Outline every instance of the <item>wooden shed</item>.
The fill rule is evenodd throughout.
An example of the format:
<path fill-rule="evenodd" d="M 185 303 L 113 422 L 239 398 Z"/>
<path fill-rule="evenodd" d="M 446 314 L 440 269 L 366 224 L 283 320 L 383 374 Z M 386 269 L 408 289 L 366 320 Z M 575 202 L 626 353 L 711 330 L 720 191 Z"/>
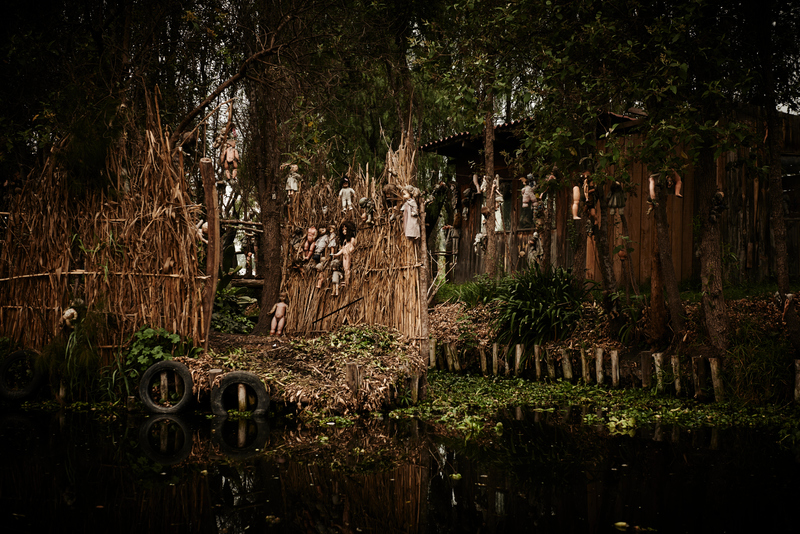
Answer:
<path fill-rule="evenodd" d="M 754 149 L 743 147 L 719 157 L 717 164 L 717 182 L 725 194 L 728 209 L 721 216 L 725 272 L 726 279 L 733 282 L 758 282 L 770 276 L 775 264 L 770 231 L 767 180 L 742 163 Z M 455 169 L 457 207 L 464 215 L 457 250 L 445 253 L 453 264 L 448 277 L 456 283 L 464 282 L 485 271 L 484 253 L 473 245 L 475 237 L 481 231 L 480 200 L 470 199 L 469 189 L 473 181 L 472 176 L 482 167 L 483 135 L 465 132 L 422 145 L 421 150 L 446 156 Z M 520 254 L 535 229 L 522 218 L 522 176 L 529 171 L 513 170 L 506 156 L 514 154 L 519 147 L 525 120 L 495 126 L 495 172 L 500 178 L 500 191 L 504 200 L 502 206 L 503 230 L 498 233 L 498 255 L 505 273 L 528 267 Z M 635 283 L 641 285 L 649 281 L 652 255 L 656 245 L 654 220 L 647 201 L 648 179 L 653 171 L 635 160 L 628 169 L 635 190 L 628 196 L 625 210 L 632 252 L 629 257 Z M 782 163 L 790 272 L 793 276 L 800 274 L 800 117 L 784 113 L 784 146 Z M 699 263 L 694 253 L 695 215 L 697 211 L 693 171 L 683 177 L 683 198 L 669 195 L 667 207 L 672 243 L 672 259 L 679 281 L 687 281 L 699 275 Z M 573 268 L 573 248 L 570 244 L 571 191 L 563 190 L 556 193 L 551 245 L 551 260 L 554 265 Z M 609 114 L 600 120 L 619 124 L 616 131 L 622 136 L 623 150 L 630 151 L 643 141 L 635 129 L 642 117 Z M 586 277 L 601 280 L 593 237 L 587 237 Z M 608 226 L 610 249 L 622 243 L 622 233 L 619 217 Z M 742 119 L 763 130 L 763 119 L 757 110 L 742 114 Z M 616 277 L 622 281 L 622 263 L 614 254 Z M 764 167 L 763 155 L 754 154 L 758 166 Z M 537 182 L 545 177 L 535 175 Z"/>

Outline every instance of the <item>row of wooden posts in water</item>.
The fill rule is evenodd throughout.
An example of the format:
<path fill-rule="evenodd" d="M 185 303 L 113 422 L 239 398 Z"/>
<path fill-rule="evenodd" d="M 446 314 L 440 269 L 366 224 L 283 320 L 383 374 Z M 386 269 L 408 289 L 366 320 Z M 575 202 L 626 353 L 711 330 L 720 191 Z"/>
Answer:
<path fill-rule="evenodd" d="M 582 379 L 584 383 L 591 384 L 593 375 L 597 385 L 604 385 L 606 380 L 605 348 L 595 347 L 593 356 L 591 350 L 580 348 L 580 375 L 576 375 L 568 349 L 560 348 L 560 362 L 556 361 L 554 351 L 548 351 L 538 344 L 533 346 L 533 361 L 536 380 L 548 379 L 555 382 L 559 363 L 561 368 L 561 378 L 568 381 Z M 639 355 L 641 388 L 648 389 L 654 385 L 659 393 L 664 393 L 669 386 L 677 396 L 686 395 L 686 384 L 682 382 L 681 362 L 678 354 L 668 355 L 660 352 L 643 351 Z M 511 348 L 494 343 L 491 347 L 491 358 L 487 355 L 488 350 L 482 347 L 478 349 L 482 374 L 520 376 L 526 365 L 524 344 L 513 345 L 513 360 Z M 722 377 L 722 363 L 720 358 L 708 358 L 697 356 L 691 358 L 691 379 L 696 399 L 706 396 L 707 373 L 709 369 L 714 398 L 717 402 L 724 402 L 725 398 Z M 439 368 L 457 372 L 464 370 L 457 345 L 453 343 L 443 343 L 441 353 L 437 351 L 437 343 L 435 339 L 430 340 L 429 368 Z M 619 350 L 608 350 L 610 365 L 610 381 L 613 388 L 620 387 L 620 365 Z M 795 378 L 794 399 L 800 403 L 800 360 L 795 360 Z M 592 371 L 592 358 L 594 363 Z"/>

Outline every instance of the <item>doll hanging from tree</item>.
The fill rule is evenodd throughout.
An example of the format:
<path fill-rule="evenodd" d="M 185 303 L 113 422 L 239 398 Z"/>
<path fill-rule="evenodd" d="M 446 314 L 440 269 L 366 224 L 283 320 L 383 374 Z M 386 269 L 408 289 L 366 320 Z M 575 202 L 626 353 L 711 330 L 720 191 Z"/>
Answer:
<path fill-rule="evenodd" d="M 236 139 L 229 139 L 220 155 L 220 163 L 224 170 L 226 179 L 229 180 L 237 178 L 238 164 L 240 158 L 239 153 L 236 147 Z"/>
<path fill-rule="evenodd" d="M 403 188 L 402 193 L 404 203 L 400 210 L 403 212 L 403 225 L 405 236 L 410 239 L 414 239 L 419 238 L 421 234 L 419 216 L 418 206 L 413 194 L 416 192 L 413 186 L 408 185 Z"/>
<path fill-rule="evenodd" d="M 290 171 L 287 177 L 285 189 L 287 194 L 287 196 L 291 197 L 298 192 L 301 179 L 301 177 L 298 172 L 298 167 L 296 164 L 282 164 L 281 169 L 285 168 L 288 165 Z"/>

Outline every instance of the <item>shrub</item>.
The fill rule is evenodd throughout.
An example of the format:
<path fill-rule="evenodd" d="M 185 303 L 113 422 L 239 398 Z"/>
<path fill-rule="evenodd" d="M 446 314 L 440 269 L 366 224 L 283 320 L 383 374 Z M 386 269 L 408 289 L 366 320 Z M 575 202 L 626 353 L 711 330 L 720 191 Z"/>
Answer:
<path fill-rule="evenodd" d="M 504 278 L 492 278 L 486 275 L 480 275 L 475 277 L 472 281 L 458 285 L 446 284 L 442 287 L 437 295 L 442 302 L 453 301 L 460 301 L 465 303 L 469 307 L 474 307 L 483 304 L 487 304 L 491 302 L 499 295 Z"/>
<path fill-rule="evenodd" d="M 573 330 L 581 316 L 582 310 L 581 304 L 589 292 L 588 287 L 575 284 L 569 272 L 562 268 L 552 268 L 542 269 L 537 266 L 531 269 L 515 273 L 501 282 L 499 295 L 496 299 L 499 313 L 493 326 L 497 332 L 498 342 L 511 345 L 516 344 L 536 345 L 549 341 L 556 341 L 565 337 Z"/>
<path fill-rule="evenodd" d="M 246 309 L 254 304 L 258 301 L 246 295 L 246 289 L 238 287 L 225 287 L 218 290 L 215 297 L 214 310 L 212 314 L 211 323 L 212 328 L 218 332 L 246 334 L 250 333 L 254 327 L 254 323 L 245 315 Z"/>

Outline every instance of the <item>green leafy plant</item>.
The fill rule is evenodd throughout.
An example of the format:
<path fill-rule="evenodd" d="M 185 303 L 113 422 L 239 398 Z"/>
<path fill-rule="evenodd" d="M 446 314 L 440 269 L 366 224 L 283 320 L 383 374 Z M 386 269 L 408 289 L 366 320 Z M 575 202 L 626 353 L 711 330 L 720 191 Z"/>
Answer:
<path fill-rule="evenodd" d="M 258 303 L 256 299 L 246 295 L 246 289 L 238 287 L 223 287 L 218 290 L 215 297 L 214 310 L 212 314 L 211 323 L 212 328 L 217 331 L 227 333 L 234 333 L 247 334 L 251 332 L 254 326 L 254 322 L 246 316 L 246 312 L 253 304 Z"/>
<path fill-rule="evenodd" d="M 531 269 L 515 273 L 502 281 L 500 295 L 495 299 L 498 303 L 498 314 L 493 325 L 500 343 L 509 345 L 516 344 L 536 345 L 553 340 L 558 340 L 569 334 L 581 317 L 583 301 L 589 293 L 589 286 L 578 287 L 569 272 L 561 268 L 552 268 L 542 269 L 537 266 Z"/>
<path fill-rule="evenodd" d="M 182 340 L 178 334 L 171 333 L 161 328 L 155 329 L 145 325 L 132 335 L 130 349 L 126 357 L 125 364 L 126 375 L 131 379 L 135 380 L 149 367 L 158 361 L 167 360 L 181 356 L 195 357 L 200 351 L 200 347 L 192 347 L 191 343 Z"/>
<path fill-rule="evenodd" d="M 472 281 L 458 285 L 446 284 L 440 289 L 439 298 L 442 301 L 460 301 L 465 303 L 469 307 L 474 307 L 483 304 L 487 304 L 491 302 L 498 296 L 503 282 L 503 278 L 493 278 L 486 275 L 480 275 L 475 277 Z"/>

